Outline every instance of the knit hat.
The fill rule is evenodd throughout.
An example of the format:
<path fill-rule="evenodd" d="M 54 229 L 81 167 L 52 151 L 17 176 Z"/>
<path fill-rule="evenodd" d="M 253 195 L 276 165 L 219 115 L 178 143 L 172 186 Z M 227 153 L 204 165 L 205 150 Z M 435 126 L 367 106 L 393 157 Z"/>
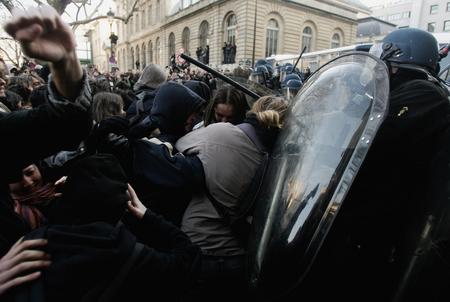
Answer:
<path fill-rule="evenodd" d="M 127 202 L 129 198 L 127 194 L 127 178 L 118 161 L 113 155 L 107 154 L 98 154 L 80 160 L 75 163 L 67 178 L 62 190 L 62 195 L 61 199 L 54 202 L 54 207 L 51 212 L 50 223 L 65 224 L 85 224 L 100 221 L 115 224 L 120 220 L 126 208 Z"/>
<path fill-rule="evenodd" d="M 159 87 L 162 83 L 166 81 L 167 77 L 165 70 L 160 66 L 155 64 L 148 64 L 144 69 L 139 79 L 136 83 L 136 87 L 142 86 L 146 86 L 155 89 Z"/>

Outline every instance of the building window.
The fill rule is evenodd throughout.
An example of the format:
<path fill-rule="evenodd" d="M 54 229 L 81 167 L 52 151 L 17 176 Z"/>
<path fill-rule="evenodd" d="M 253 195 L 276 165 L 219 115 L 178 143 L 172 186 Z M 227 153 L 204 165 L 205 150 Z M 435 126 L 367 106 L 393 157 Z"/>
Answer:
<path fill-rule="evenodd" d="M 126 53 L 124 49 L 122 52 L 122 64 L 121 68 L 124 70 L 126 70 Z"/>
<path fill-rule="evenodd" d="M 160 59 L 161 51 L 160 39 L 161 38 L 157 37 L 156 42 L 155 60 L 156 64 L 160 64 L 160 63 L 161 57 Z"/>
<path fill-rule="evenodd" d="M 398 13 L 394 14 L 388 16 L 388 21 L 393 21 L 402 19 L 402 15 L 401 13 Z"/>
<path fill-rule="evenodd" d="M 146 46 L 143 42 L 142 47 L 142 58 L 141 67 L 143 68 L 147 65 L 146 54 Z"/>
<path fill-rule="evenodd" d="M 450 31 L 450 20 L 446 20 L 445 22 L 444 20 L 444 25 L 443 30 L 446 32 Z"/>
<path fill-rule="evenodd" d="M 209 43 L 208 38 L 209 40 L 209 25 L 207 21 L 203 21 L 200 25 L 199 32 L 199 41 L 200 47 L 205 48 Z"/>
<path fill-rule="evenodd" d="M 236 32 L 237 22 L 236 15 L 234 14 L 230 14 L 226 20 L 226 36 L 225 41 L 230 44 L 235 45 L 236 45 Z"/>
<path fill-rule="evenodd" d="M 313 32 L 311 28 L 311 27 L 308 26 L 304 28 L 302 34 L 302 50 L 305 46 L 306 47 L 306 51 L 304 52 L 309 52 L 312 50 L 312 46 Z"/>
<path fill-rule="evenodd" d="M 447 12 L 450 12 L 450 2 L 447 2 L 446 9 Z"/>
<path fill-rule="evenodd" d="M 156 9 L 155 14 L 156 18 L 156 22 L 160 22 L 161 18 L 160 19 L 161 15 L 160 0 L 157 0 L 156 5 Z"/>
<path fill-rule="evenodd" d="M 427 31 L 430 32 L 435 32 L 436 23 L 434 22 L 430 23 L 428 23 L 427 27 Z"/>
<path fill-rule="evenodd" d="M 149 25 L 153 25 L 153 14 L 152 5 L 150 5 L 148 11 L 148 23 Z"/>
<path fill-rule="evenodd" d="M 430 8 L 430 14 L 437 14 L 438 12 L 438 4 L 434 4 L 436 5 L 431 5 Z"/>
<path fill-rule="evenodd" d="M 149 63 L 153 63 L 153 45 L 152 41 L 149 41 L 148 45 L 149 57 Z"/>
<path fill-rule="evenodd" d="M 168 52 L 169 60 L 169 64 L 170 62 L 170 57 L 175 54 L 175 36 L 173 32 L 169 34 L 168 46 L 169 54 Z"/>
<path fill-rule="evenodd" d="M 187 27 L 185 27 L 182 33 L 182 47 L 183 47 L 186 54 L 189 54 L 190 52 L 190 29 Z"/>
<path fill-rule="evenodd" d="M 277 50 L 279 37 L 279 29 L 278 22 L 274 19 L 270 19 L 267 26 L 266 39 L 266 57 L 268 57 L 272 55 L 277 54 Z"/>
<path fill-rule="evenodd" d="M 134 62 L 135 66 L 135 67 L 138 71 L 141 67 L 140 56 L 140 51 L 139 46 L 136 46 L 136 62 Z"/>
<path fill-rule="evenodd" d="M 337 48 L 341 46 L 341 39 L 339 34 L 338 33 L 334 33 L 336 34 L 333 34 L 331 41 L 331 48 Z"/>
<path fill-rule="evenodd" d="M 139 22 L 139 13 L 136 13 L 135 28 L 135 32 L 138 32 L 139 30 L 140 23 Z"/>
<path fill-rule="evenodd" d="M 134 54 L 134 50 L 135 49 L 131 48 L 131 56 L 130 69 L 133 70 L 134 70 L 134 62 L 135 62 L 134 58 L 135 58 Z"/>
<path fill-rule="evenodd" d="M 134 18 L 132 17 L 131 16 L 129 25 L 127 29 L 128 29 L 128 35 L 131 35 L 132 31 L 133 33 L 134 25 Z"/>
<path fill-rule="evenodd" d="M 141 29 L 145 29 L 146 23 L 145 25 L 146 21 L 146 14 L 145 7 L 142 12 L 141 23 Z"/>
<path fill-rule="evenodd" d="M 405 19 L 409 19 L 411 15 L 411 12 L 409 11 L 405 12 L 402 13 L 402 18 Z"/>

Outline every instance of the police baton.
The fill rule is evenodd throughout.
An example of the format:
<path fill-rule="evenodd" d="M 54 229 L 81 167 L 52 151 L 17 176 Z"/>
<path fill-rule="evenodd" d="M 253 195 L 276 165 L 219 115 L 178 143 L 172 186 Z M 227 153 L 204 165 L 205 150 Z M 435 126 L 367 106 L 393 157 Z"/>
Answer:
<path fill-rule="evenodd" d="M 183 53 L 179 55 L 183 59 L 197 66 L 218 78 L 219 78 L 248 95 L 256 99 L 258 99 L 262 96 L 260 96 L 254 92 L 248 89 L 244 86 L 240 84 L 228 77 L 224 75 L 204 64 L 187 55 Z"/>
<path fill-rule="evenodd" d="M 305 45 L 303 49 L 300 54 L 300 55 L 297 60 L 294 66 L 293 67 L 293 72 L 295 72 L 295 69 L 304 52 L 305 52 L 307 47 Z"/>

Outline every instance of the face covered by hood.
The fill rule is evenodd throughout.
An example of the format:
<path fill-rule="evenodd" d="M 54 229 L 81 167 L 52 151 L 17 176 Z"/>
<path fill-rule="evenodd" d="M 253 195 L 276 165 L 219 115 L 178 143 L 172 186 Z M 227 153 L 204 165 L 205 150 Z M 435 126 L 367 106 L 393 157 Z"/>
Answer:
<path fill-rule="evenodd" d="M 205 100 L 190 89 L 180 84 L 173 82 L 169 82 L 160 86 L 155 98 L 151 113 L 152 119 L 155 119 L 161 132 L 161 136 L 168 141 L 176 140 L 191 130 L 193 125 L 187 125 L 188 118 L 194 113 L 200 113 L 206 104 Z"/>
<path fill-rule="evenodd" d="M 107 154 L 98 154 L 80 160 L 75 163 L 67 178 L 62 190 L 62 196 L 60 200 L 56 200 L 49 219 L 52 224 L 77 225 L 86 224 L 99 221 L 114 224 L 118 222 L 124 213 L 129 199 L 127 193 L 127 178 L 118 161 L 113 155 Z"/>

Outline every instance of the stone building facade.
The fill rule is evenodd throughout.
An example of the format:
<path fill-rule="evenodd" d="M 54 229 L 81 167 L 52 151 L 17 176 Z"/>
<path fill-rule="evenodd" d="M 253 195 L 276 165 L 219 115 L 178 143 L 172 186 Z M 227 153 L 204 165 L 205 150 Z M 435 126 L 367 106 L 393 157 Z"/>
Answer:
<path fill-rule="evenodd" d="M 339 1 L 325 0 L 291 0 L 287 1 L 259 0 L 183 0 L 176 3 L 159 0 L 139 0 L 132 16 L 127 23 L 119 22 L 118 27 L 119 40 L 116 57 L 117 57 L 120 70 L 141 69 L 150 62 L 159 64 L 163 66 L 168 65 L 171 55 L 182 47 L 195 58 L 197 48 L 209 46 L 209 62 L 213 67 L 224 63 L 224 42 L 236 46 L 235 63 L 248 63 L 271 54 L 298 53 L 305 45 L 309 51 L 313 51 L 354 44 L 356 38 L 357 12 L 369 13 L 368 9 L 357 1 L 343 0 Z M 131 10 L 134 0 L 117 0 L 117 15 L 124 16 Z"/>

